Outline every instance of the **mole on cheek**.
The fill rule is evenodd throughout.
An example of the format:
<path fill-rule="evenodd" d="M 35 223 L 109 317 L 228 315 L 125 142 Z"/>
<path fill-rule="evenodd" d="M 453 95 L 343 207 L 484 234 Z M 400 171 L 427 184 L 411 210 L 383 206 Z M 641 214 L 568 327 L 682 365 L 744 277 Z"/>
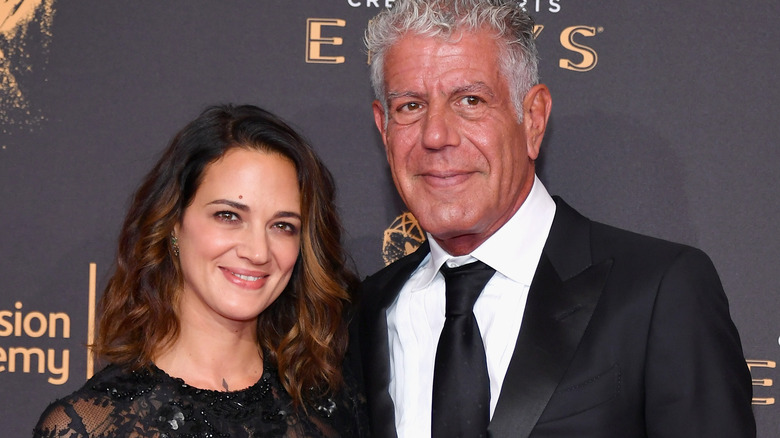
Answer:
<path fill-rule="evenodd" d="M 243 199 L 243 196 L 241 195 L 238 196 L 239 199 Z"/>

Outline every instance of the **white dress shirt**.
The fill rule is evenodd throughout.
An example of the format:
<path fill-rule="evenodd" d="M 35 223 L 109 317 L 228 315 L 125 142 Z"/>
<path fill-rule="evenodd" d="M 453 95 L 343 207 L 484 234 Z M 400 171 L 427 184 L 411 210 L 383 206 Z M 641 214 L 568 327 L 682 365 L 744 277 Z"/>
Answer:
<path fill-rule="evenodd" d="M 431 250 L 401 290 L 396 300 L 387 310 L 391 378 L 389 392 L 394 402 L 396 427 L 399 437 L 418 437 L 430 434 L 433 372 L 436 348 L 445 319 L 445 283 L 439 268 L 446 262 L 450 266 L 458 266 L 477 259 L 497 270 L 475 303 L 474 311 L 485 347 L 490 384 L 490 414 L 492 418 L 504 378 L 511 359 L 521 324 L 529 289 L 555 214 L 555 203 L 536 176 L 532 189 L 524 203 L 508 222 L 469 255 L 454 258 L 445 252 L 431 237 L 427 235 Z"/>

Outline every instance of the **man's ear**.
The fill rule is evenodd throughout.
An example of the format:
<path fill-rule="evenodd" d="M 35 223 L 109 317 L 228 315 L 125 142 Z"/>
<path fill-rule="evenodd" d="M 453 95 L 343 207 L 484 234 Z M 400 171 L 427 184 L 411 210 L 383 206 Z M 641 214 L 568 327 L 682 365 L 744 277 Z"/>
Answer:
<path fill-rule="evenodd" d="M 382 105 L 378 100 L 374 100 L 372 106 L 374 117 L 375 123 L 378 130 L 382 138 L 384 145 L 387 146 L 386 129 L 386 122 L 385 124 L 386 116 L 385 111 Z"/>
<path fill-rule="evenodd" d="M 529 157 L 534 160 L 538 157 L 551 110 L 552 100 L 549 90 L 545 84 L 537 84 L 529 90 L 524 99 L 523 104 L 524 113 L 523 122 L 525 131 Z"/>

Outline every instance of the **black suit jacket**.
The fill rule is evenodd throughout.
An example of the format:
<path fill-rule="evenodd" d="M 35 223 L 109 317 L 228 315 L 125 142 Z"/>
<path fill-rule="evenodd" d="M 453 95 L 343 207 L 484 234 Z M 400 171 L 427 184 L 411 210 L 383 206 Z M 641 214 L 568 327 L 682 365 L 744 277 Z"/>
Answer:
<path fill-rule="evenodd" d="M 710 258 L 697 249 L 643 236 L 590 221 L 556 197 L 557 211 L 531 286 L 518 339 L 489 429 L 490 437 L 682 437 L 755 437 L 755 423 L 751 409 L 752 387 L 737 331 L 730 318 L 727 300 Z M 396 437 L 393 402 L 388 392 L 389 372 L 388 338 L 385 311 L 429 250 L 426 243 L 415 252 L 364 280 L 359 293 L 359 310 L 351 326 L 351 360 L 356 361 L 364 381 L 373 437 Z M 420 436 L 429 436 L 430 431 L 420 431 Z"/>

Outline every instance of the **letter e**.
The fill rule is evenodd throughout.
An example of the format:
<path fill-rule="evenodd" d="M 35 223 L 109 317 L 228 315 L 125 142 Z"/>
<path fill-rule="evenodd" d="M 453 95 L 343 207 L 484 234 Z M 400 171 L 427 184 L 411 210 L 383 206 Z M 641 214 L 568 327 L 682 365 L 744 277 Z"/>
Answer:
<path fill-rule="evenodd" d="M 307 21 L 306 63 L 315 63 L 338 64 L 345 62 L 345 56 L 324 56 L 321 49 L 323 45 L 342 45 L 343 39 L 339 37 L 322 37 L 322 28 L 325 26 L 331 26 L 344 27 L 347 21 L 340 19 L 331 19 L 309 18 Z"/>

